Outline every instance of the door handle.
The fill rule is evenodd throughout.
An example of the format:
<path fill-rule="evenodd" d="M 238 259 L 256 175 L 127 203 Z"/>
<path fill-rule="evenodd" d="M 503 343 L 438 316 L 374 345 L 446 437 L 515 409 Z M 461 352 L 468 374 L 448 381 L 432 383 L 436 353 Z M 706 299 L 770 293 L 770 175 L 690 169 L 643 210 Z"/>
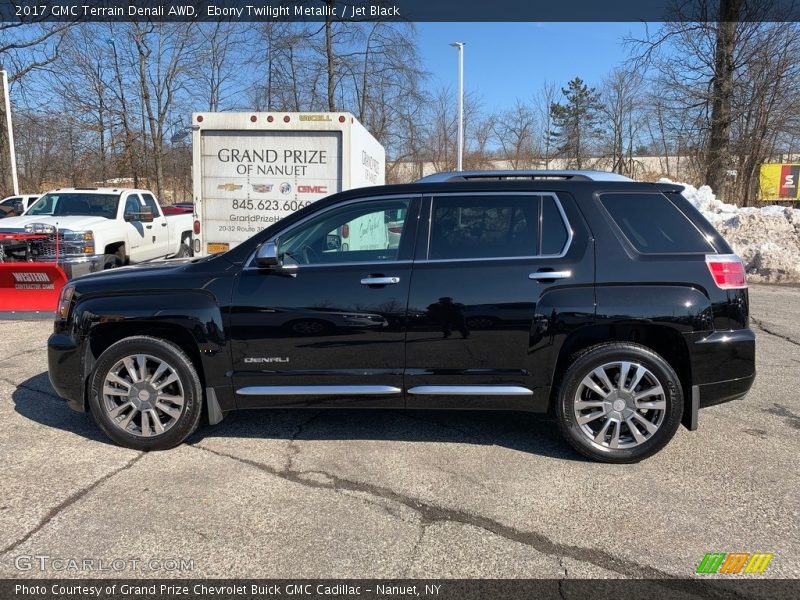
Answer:
<path fill-rule="evenodd" d="M 148 229 L 152 229 L 152 225 L 147 225 L 146 228 Z"/>
<path fill-rule="evenodd" d="M 396 284 L 400 282 L 400 278 L 394 276 L 388 277 L 381 276 L 377 277 L 372 277 L 362 278 L 360 284 L 370 286 L 385 285 L 391 285 Z"/>
<path fill-rule="evenodd" d="M 550 280 L 563 279 L 571 277 L 572 273 L 569 269 L 565 271 L 539 271 L 529 274 L 529 279 L 540 281 L 545 280 Z"/>
<path fill-rule="evenodd" d="M 163 227 L 167 227 L 167 223 L 162 223 L 161 226 Z"/>

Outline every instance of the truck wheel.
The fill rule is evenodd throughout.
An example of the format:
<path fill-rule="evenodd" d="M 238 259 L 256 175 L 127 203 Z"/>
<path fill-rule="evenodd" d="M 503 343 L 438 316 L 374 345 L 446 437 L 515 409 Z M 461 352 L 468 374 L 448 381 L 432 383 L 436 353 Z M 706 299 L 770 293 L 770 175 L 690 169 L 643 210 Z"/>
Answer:
<path fill-rule="evenodd" d="M 104 269 L 110 269 L 119 267 L 123 266 L 124 262 L 124 258 L 118 253 L 114 254 L 104 254 Z"/>
<path fill-rule="evenodd" d="M 187 239 L 184 239 L 181 243 L 178 251 L 175 256 L 177 258 L 187 258 L 193 256 L 193 252 L 189 244 L 187 244 Z"/>
<path fill-rule="evenodd" d="M 198 427 L 202 410 L 202 389 L 196 370 L 188 356 L 177 346 L 162 339 L 146 336 L 136 336 L 124 339 L 114 344 L 101 354 L 91 376 L 89 402 L 94 419 L 107 436 L 122 446 L 144 451 L 169 449 L 180 444 Z"/>
<path fill-rule="evenodd" d="M 654 454 L 667 444 L 674 435 L 680 423 L 683 410 L 683 394 L 679 378 L 667 361 L 648 348 L 637 344 L 613 342 L 596 346 L 581 354 L 567 369 L 557 395 L 556 410 L 560 430 L 566 439 L 577 451 L 594 460 L 611 463 L 635 463 Z"/>

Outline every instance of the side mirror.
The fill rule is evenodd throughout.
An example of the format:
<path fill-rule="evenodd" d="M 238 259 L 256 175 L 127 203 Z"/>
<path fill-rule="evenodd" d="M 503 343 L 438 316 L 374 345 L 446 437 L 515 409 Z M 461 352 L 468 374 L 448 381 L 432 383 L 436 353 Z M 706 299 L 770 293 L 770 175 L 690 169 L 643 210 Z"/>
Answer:
<path fill-rule="evenodd" d="M 273 242 L 266 242 L 259 247 L 255 258 L 256 266 L 263 269 L 273 269 L 281 266 L 281 262 L 278 251 L 279 250 L 277 241 Z"/>
<path fill-rule="evenodd" d="M 123 219 L 127 222 L 133 222 L 150 223 L 154 221 L 154 217 L 152 213 L 148 211 L 149 212 L 128 213 L 124 214 Z"/>

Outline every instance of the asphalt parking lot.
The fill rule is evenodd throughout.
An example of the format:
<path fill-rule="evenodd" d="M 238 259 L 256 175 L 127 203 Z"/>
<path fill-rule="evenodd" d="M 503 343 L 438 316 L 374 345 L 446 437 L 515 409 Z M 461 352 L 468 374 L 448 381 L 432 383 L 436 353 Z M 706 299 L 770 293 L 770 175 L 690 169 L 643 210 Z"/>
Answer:
<path fill-rule="evenodd" d="M 638 465 L 615 466 L 586 462 L 562 441 L 551 418 L 520 414 L 284 411 L 235 413 L 216 427 L 204 427 L 181 448 L 148 454 L 120 448 L 105 440 L 89 416 L 75 413 L 54 395 L 47 378 L 45 342 L 52 326 L 48 320 L 0 322 L 0 577 L 83 577 L 99 575 L 134 577 L 495 577 L 689 577 L 706 552 L 770 552 L 775 556 L 763 577 L 800 578 L 800 287 L 751 286 L 751 312 L 757 337 L 758 378 L 747 399 L 703 410 L 698 432 L 681 430 L 663 452 Z M 142 561 L 122 572 L 70 572 L 18 558 L 29 556 Z"/>

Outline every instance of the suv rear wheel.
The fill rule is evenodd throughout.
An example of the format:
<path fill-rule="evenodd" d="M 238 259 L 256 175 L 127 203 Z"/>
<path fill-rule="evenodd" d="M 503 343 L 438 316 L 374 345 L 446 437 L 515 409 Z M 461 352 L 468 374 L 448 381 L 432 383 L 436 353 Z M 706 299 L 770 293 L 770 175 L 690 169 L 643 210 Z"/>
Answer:
<path fill-rule="evenodd" d="M 161 450 L 177 446 L 198 427 L 202 406 L 202 389 L 196 370 L 191 361 L 179 347 L 162 339 L 145 336 L 137 336 L 124 339 L 110 346 L 99 358 L 92 375 L 89 401 L 92 414 L 99 427 L 113 440 L 121 445 L 139 450 Z"/>
<path fill-rule="evenodd" d="M 567 369 L 558 393 L 556 409 L 560 430 L 569 443 L 579 452 L 594 460 L 613 463 L 634 463 L 651 456 L 668 443 L 679 426 L 683 410 L 683 395 L 679 378 L 668 362 L 647 347 L 631 343 L 614 342 L 595 346 L 582 353 Z"/>

